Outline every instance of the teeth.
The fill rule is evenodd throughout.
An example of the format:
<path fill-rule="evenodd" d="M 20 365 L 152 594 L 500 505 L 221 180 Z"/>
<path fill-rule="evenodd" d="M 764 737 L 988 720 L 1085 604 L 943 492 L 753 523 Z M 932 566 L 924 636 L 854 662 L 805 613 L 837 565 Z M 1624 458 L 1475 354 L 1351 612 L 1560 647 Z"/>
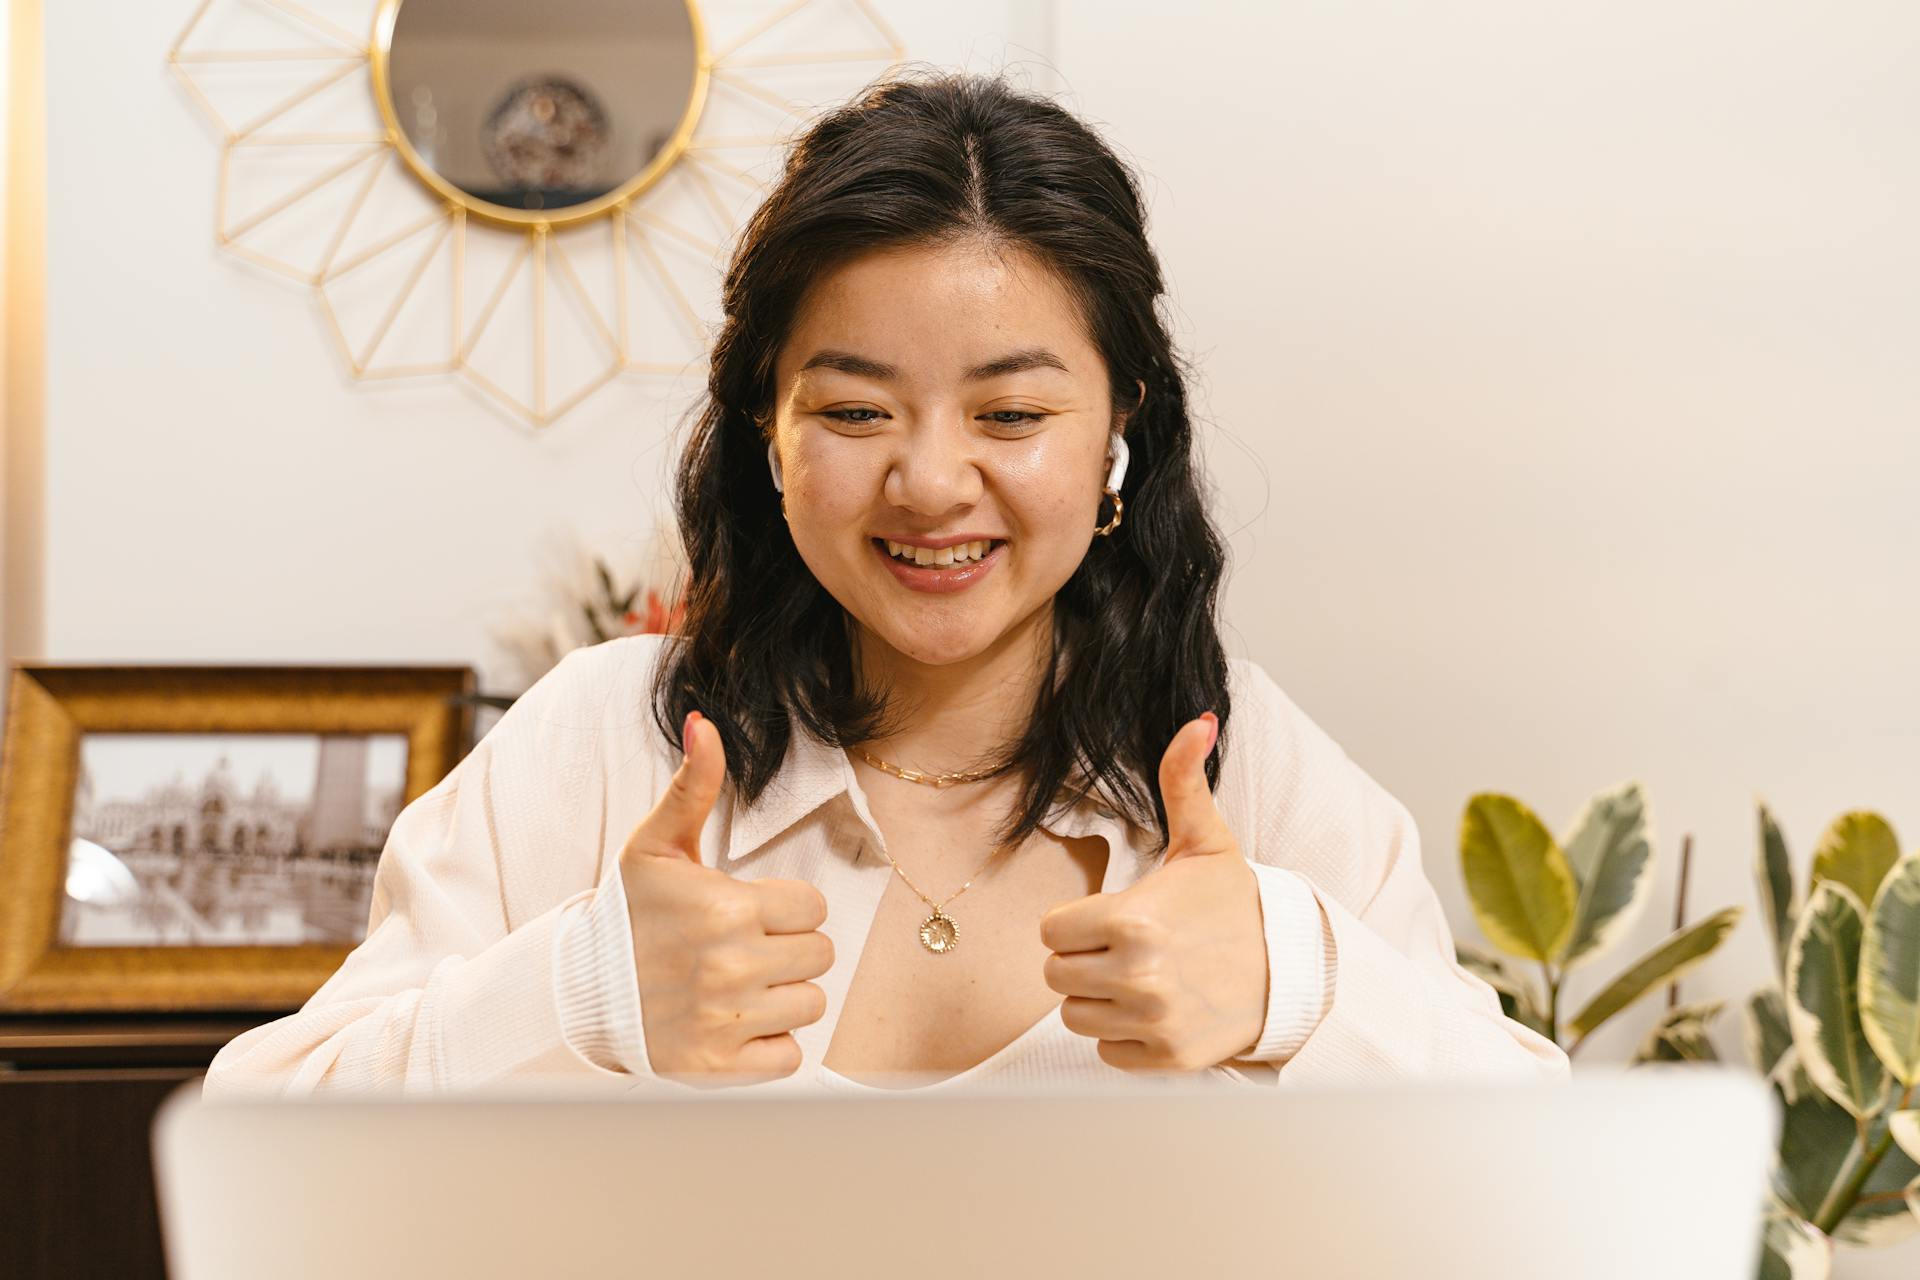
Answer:
<path fill-rule="evenodd" d="M 982 558 L 993 546 L 992 540 L 977 540 L 937 550 L 909 546 L 905 544 L 887 540 L 886 545 L 890 555 L 921 566 L 947 566 L 974 561 Z"/>

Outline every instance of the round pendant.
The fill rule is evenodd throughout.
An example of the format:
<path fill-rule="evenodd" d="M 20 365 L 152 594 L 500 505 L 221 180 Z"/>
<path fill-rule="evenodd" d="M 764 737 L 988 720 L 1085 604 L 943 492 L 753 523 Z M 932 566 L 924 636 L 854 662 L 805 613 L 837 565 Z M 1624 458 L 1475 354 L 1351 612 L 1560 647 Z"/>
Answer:
<path fill-rule="evenodd" d="M 937 954 L 947 952 L 957 945 L 958 932 L 956 923 L 937 908 L 922 924 L 919 931 L 920 940 L 925 948 Z"/>

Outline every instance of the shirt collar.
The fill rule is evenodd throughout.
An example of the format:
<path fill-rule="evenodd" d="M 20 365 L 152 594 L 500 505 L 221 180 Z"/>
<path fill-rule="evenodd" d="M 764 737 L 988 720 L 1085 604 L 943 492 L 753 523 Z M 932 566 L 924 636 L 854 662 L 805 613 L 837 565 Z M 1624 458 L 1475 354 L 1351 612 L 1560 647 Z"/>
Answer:
<path fill-rule="evenodd" d="M 729 863 L 748 855 L 836 796 L 851 792 L 856 786 L 852 763 L 842 749 L 829 745 L 795 723 L 780 770 L 752 805 L 733 809 L 725 857 Z M 1077 806 L 1057 805 L 1041 823 L 1043 829 L 1063 838 L 1076 838 L 1098 831 L 1115 835 L 1126 824 L 1096 791 Z M 1136 770 L 1125 770 L 1137 785 L 1143 785 Z"/>

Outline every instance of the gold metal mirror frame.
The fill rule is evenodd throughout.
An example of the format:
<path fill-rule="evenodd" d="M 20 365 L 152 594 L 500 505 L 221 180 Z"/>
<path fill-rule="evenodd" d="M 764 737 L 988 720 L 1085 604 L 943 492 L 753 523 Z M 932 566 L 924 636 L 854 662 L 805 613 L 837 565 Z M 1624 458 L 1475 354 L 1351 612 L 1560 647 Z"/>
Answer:
<path fill-rule="evenodd" d="M 473 197 L 431 171 L 400 127 L 388 81 L 390 42 L 400 0 L 366 0 L 367 23 L 357 33 L 297 0 L 200 0 L 167 56 L 169 68 L 222 136 L 214 237 L 221 250 L 309 287 L 349 373 L 356 382 L 456 375 L 525 425 L 544 428 L 624 373 L 687 378 L 706 357 L 710 324 L 668 265 L 666 247 L 711 261 L 716 277 L 741 214 L 736 201 L 760 196 L 766 183 L 751 171 L 824 104 L 797 100 L 754 73 L 804 67 L 904 62 L 907 49 L 869 0 L 842 0 L 836 24 L 855 21 L 864 34 L 841 43 L 838 31 L 809 37 L 826 48 L 796 47 L 781 25 L 828 0 L 786 0 L 713 44 L 730 0 L 684 0 L 695 27 L 696 76 L 685 114 L 669 143 L 639 174 L 601 198 L 560 209 L 516 210 Z M 435 307 L 446 319 L 447 339 L 411 362 L 381 351 L 441 252 L 451 259 L 450 294 Z M 254 71 L 317 68 L 266 108 L 225 109 L 199 77 L 223 67 Z M 354 195 L 333 227 L 304 234 L 299 251 L 248 239 L 316 195 L 351 181 Z M 296 159 L 311 175 L 260 206 L 235 212 L 236 160 L 270 155 Z M 204 30 L 209 12 L 237 7 L 268 15 L 298 31 L 300 44 L 226 48 Z M 503 321 L 510 287 L 523 266 L 531 272 L 530 376 L 517 348 L 495 357 L 480 351 L 482 338 Z M 587 373 L 554 388 L 551 289 L 564 292 L 589 321 L 571 340 Z M 344 127 L 336 119 L 288 123 L 364 67 L 375 110 Z M 384 173 L 398 169 L 433 205 L 370 229 L 369 199 Z M 584 244 L 597 226 L 608 238 L 611 307 L 596 303 L 569 244 Z M 638 338 L 630 269 L 653 283 L 652 299 L 681 353 Z M 331 291 L 361 289 L 371 277 L 389 303 L 358 339 Z M 715 132 L 715 90 L 723 87 L 733 103 L 776 114 L 778 128 L 748 124 L 745 132 Z M 469 237 L 505 234 L 514 242 L 496 279 L 482 279 L 468 252 Z M 657 206 L 661 180 L 682 172 L 701 218 L 688 227 Z M 504 385 L 503 367 L 531 388 L 525 400 Z M 847 93 L 873 77 L 870 70 L 848 79 Z M 467 295 L 485 303 L 469 318 Z"/>
<path fill-rule="evenodd" d="M 557 228 L 596 219 L 625 204 L 656 182 L 687 150 L 705 101 L 712 66 L 706 31 L 698 0 L 683 0 L 690 22 L 694 45 L 694 79 L 679 125 L 660 152 L 640 172 L 598 198 L 555 210 L 515 209 L 481 200 L 443 178 L 419 155 L 395 113 L 390 75 L 391 45 L 395 23 L 406 0 L 379 0 L 369 54 L 374 100 L 395 149 L 416 177 L 442 198 L 465 208 L 470 215 L 493 224 L 523 230 L 538 226 Z"/>

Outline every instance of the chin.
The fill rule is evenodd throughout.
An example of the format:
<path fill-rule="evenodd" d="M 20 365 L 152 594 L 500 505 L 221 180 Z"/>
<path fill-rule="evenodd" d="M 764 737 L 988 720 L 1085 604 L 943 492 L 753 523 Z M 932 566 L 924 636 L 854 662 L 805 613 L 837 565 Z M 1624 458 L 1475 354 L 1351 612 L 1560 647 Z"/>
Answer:
<path fill-rule="evenodd" d="M 949 665 L 975 657 L 990 647 L 998 634 L 974 623 L 947 630 L 922 626 L 894 625 L 879 633 L 881 638 L 898 652 L 914 661 L 931 666 Z"/>
<path fill-rule="evenodd" d="M 976 615 L 955 614 L 942 617 L 947 611 L 939 608 L 901 609 L 896 606 L 888 609 L 876 620 L 859 619 L 866 630 L 898 653 L 916 662 L 932 666 L 948 665 L 975 657 L 990 648 L 1005 628 Z"/>

